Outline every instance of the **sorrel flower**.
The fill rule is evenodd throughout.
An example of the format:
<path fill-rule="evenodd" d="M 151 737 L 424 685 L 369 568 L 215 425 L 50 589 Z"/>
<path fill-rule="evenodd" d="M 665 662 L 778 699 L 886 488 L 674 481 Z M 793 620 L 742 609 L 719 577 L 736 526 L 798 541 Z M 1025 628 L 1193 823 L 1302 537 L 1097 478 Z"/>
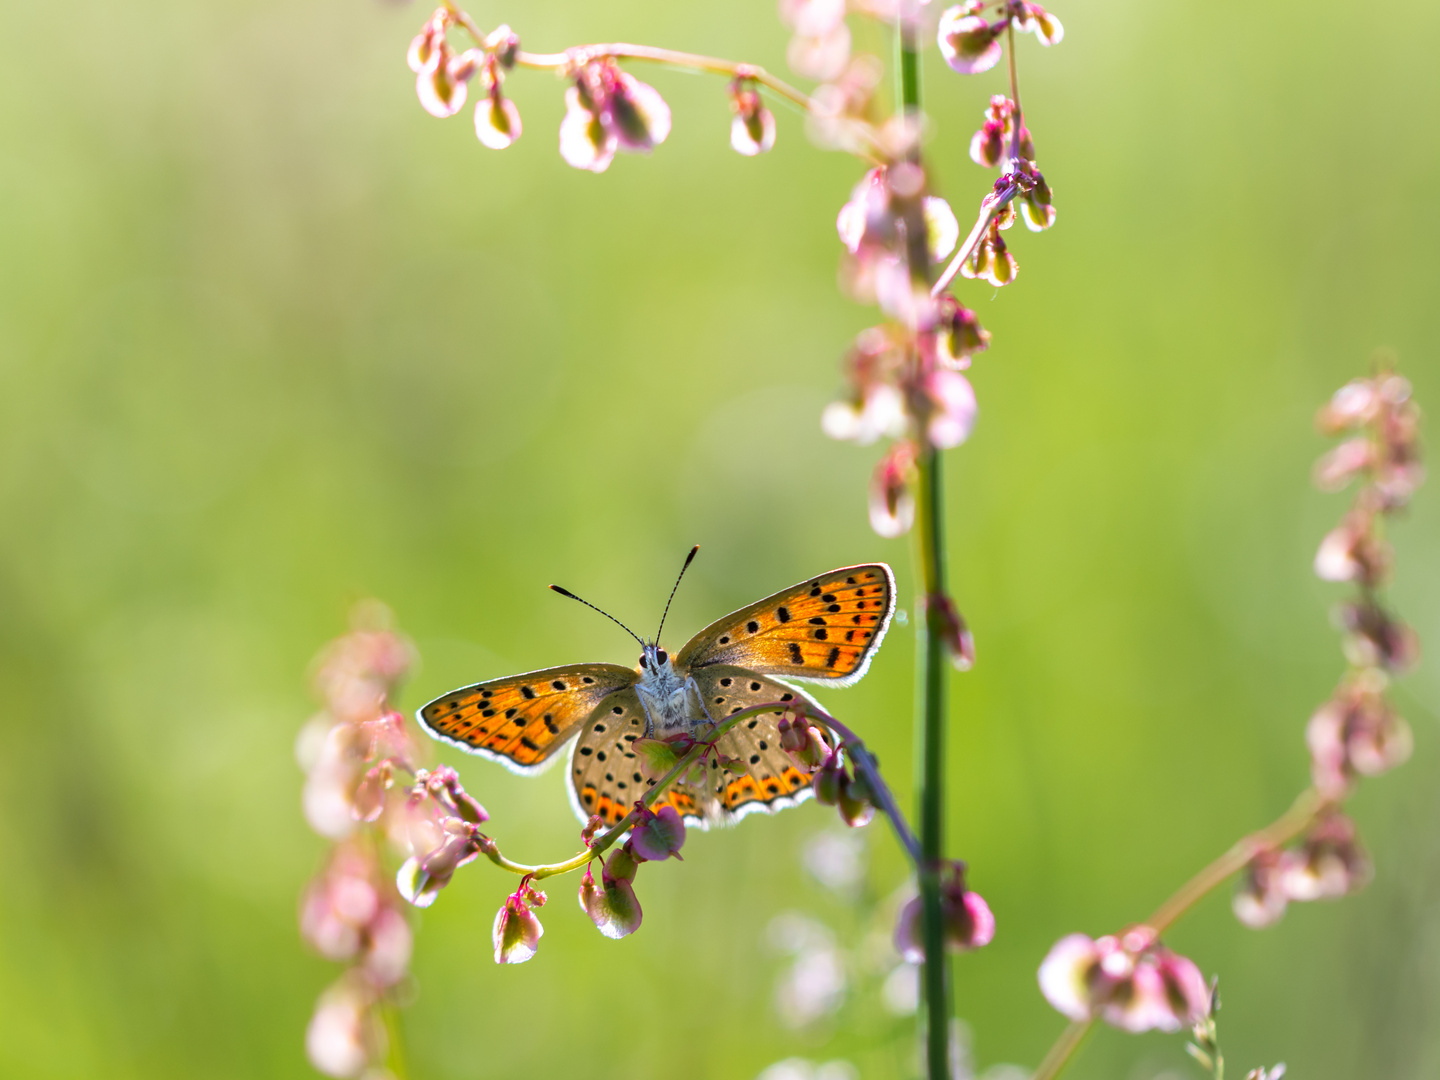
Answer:
<path fill-rule="evenodd" d="M 1232 909 L 1238 920 L 1245 925 L 1257 929 L 1272 925 L 1284 915 L 1289 899 L 1285 891 L 1280 870 L 1280 852 L 1267 847 L 1257 853 L 1251 860 L 1238 881 L 1232 901 Z"/>
<path fill-rule="evenodd" d="M 1000 39 L 1011 25 L 1020 32 L 1033 32 L 1042 45 L 1053 45 L 1063 39 L 1063 27 L 1056 18 L 1039 5 L 1018 0 L 1006 0 L 994 5 L 982 0 L 969 1 L 948 9 L 940 17 L 937 33 L 939 47 L 948 65 L 960 74 L 981 73 L 995 66 L 1002 54 Z M 998 9 L 1001 17 L 992 22 L 981 14 L 991 5 Z"/>
<path fill-rule="evenodd" d="M 1279 871 L 1283 888 L 1289 900 L 1302 901 L 1337 898 L 1358 890 L 1367 884 L 1372 874 L 1370 861 L 1358 844 L 1354 823 L 1340 811 L 1331 811 L 1312 826 L 1298 848 L 1282 853 Z"/>
<path fill-rule="evenodd" d="M 606 171 L 617 150 L 647 153 L 667 138 L 671 127 L 671 115 L 668 105 L 655 89 L 621 70 L 613 59 L 607 58 L 583 64 L 575 73 L 575 84 L 566 93 L 567 112 L 560 129 L 560 149 L 562 157 L 574 167 L 595 172 Z"/>
<path fill-rule="evenodd" d="M 776 138 L 776 127 L 774 115 L 763 105 L 754 83 L 738 79 L 731 86 L 731 106 L 735 114 L 731 128 L 731 147 L 744 156 L 754 156 L 772 149 Z"/>
<path fill-rule="evenodd" d="M 537 953 L 539 940 L 544 934 L 543 926 L 530 908 L 542 906 L 547 901 L 544 893 L 531 887 L 527 876 L 516 892 L 510 895 L 497 913 L 492 929 L 495 960 L 497 964 L 519 964 L 531 959 Z"/>
<path fill-rule="evenodd" d="M 1346 677 L 1330 700 L 1314 713 L 1307 727 L 1306 738 L 1311 752 L 1313 782 L 1321 794 L 1329 798 L 1339 798 L 1347 794 L 1357 777 L 1378 775 L 1406 761 L 1413 747 L 1413 738 L 1409 726 L 1398 714 L 1385 696 L 1387 677 L 1377 668 L 1363 668 Z"/>
<path fill-rule="evenodd" d="M 944 940 L 947 950 L 954 952 L 964 952 L 985 946 L 993 940 L 996 922 L 988 905 L 980 895 L 966 888 L 965 877 L 966 865 L 961 861 L 952 861 L 942 875 L 941 899 L 945 930 Z M 916 895 L 901 908 L 894 933 L 894 945 L 905 961 L 918 964 L 924 962 L 924 948 L 921 928 L 922 898 Z"/>
<path fill-rule="evenodd" d="M 1053 1007 L 1072 1020 L 1081 1021 L 1097 1018 L 1131 1033 L 1150 1030 L 1177 1031 L 1205 1015 L 1209 1007 L 1209 992 L 1202 974 L 1193 962 L 1158 945 L 1148 927 L 1136 927 L 1122 935 L 1092 939 L 1081 933 L 1062 938 L 1051 950 L 1038 970 L 1041 991 Z"/>
<path fill-rule="evenodd" d="M 597 884 L 589 867 L 584 872 L 579 891 L 579 905 L 605 937 L 619 939 L 627 936 L 639 928 L 643 919 L 643 913 L 632 884 L 636 868 L 634 862 L 622 850 L 614 853 L 602 869 L 601 883 Z"/>

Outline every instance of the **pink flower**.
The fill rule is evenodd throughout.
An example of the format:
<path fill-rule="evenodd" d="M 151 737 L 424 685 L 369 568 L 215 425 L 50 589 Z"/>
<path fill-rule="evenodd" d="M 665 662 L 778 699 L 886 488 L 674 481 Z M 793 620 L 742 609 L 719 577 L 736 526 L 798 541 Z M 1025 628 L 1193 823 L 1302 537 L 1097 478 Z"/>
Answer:
<path fill-rule="evenodd" d="M 992 25 L 982 16 L 969 13 L 973 5 L 965 4 L 947 9 L 940 17 L 937 34 L 939 48 L 947 64 L 955 71 L 962 74 L 974 74 L 986 71 L 995 66 L 1003 53 L 999 38 L 1007 23 L 1003 20 Z"/>
<path fill-rule="evenodd" d="M 941 883 L 941 900 L 945 946 L 951 952 L 964 952 L 985 946 L 993 940 L 996 922 L 988 905 L 979 894 L 968 890 L 965 885 L 965 863 L 956 861 L 949 864 L 949 868 Z M 903 906 L 898 917 L 894 938 L 896 949 L 905 961 L 918 964 L 924 962 L 924 952 L 922 926 L 923 906 L 921 897 L 915 896 Z"/>
<path fill-rule="evenodd" d="M 908 440 L 900 440 L 895 443 L 878 465 L 872 476 L 869 504 L 869 515 L 872 529 L 882 537 L 892 538 L 904 535 L 912 527 L 915 513 L 915 503 L 911 483 L 915 468 L 916 447 Z"/>
<path fill-rule="evenodd" d="M 1288 902 L 1279 871 L 1280 853 L 1272 849 L 1266 849 L 1259 852 L 1251 859 L 1237 884 L 1232 901 L 1232 908 L 1238 920 L 1248 927 L 1259 929 L 1277 922 L 1285 912 Z"/>
<path fill-rule="evenodd" d="M 1337 898 L 1358 890 L 1368 883 L 1372 870 L 1369 860 L 1358 843 L 1353 823 L 1343 812 L 1331 811 L 1313 825 L 1297 849 L 1282 852 L 1278 871 L 1285 894 L 1291 901 L 1306 901 Z"/>
<path fill-rule="evenodd" d="M 560 129 L 560 150 L 563 158 L 574 167 L 602 173 L 609 165 L 617 149 L 633 152 L 648 152 L 667 138 L 671 127 L 671 114 L 668 106 L 655 89 L 621 70 L 613 59 L 606 58 L 583 65 L 576 76 L 576 85 L 566 92 L 567 112 Z"/>
<path fill-rule="evenodd" d="M 731 87 L 731 106 L 735 114 L 731 128 L 731 144 L 733 149 L 745 156 L 755 156 L 773 148 L 776 136 L 776 127 L 774 115 L 763 106 L 760 96 L 753 84 L 745 89 L 738 79 Z"/>
<path fill-rule="evenodd" d="M 926 436 L 929 444 L 942 449 L 954 448 L 964 442 L 973 428 L 978 408 L 973 388 L 963 374 L 947 368 L 937 368 L 922 378 L 919 390 L 926 400 L 927 410 Z"/>
<path fill-rule="evenodd" d="M 544 903 L 544 895 L 523 886 L 509 897 L 497 914 L 492 929 L 495 963 L 500 964 L 520 964 L 530 959 L 537 953 L 539 941 L 545 931 L 539 919 L 530 909 L 526 901 L 534 902 L 537 897 L 540 905 Z"/>
<path fill-rule="evenodd" d="M 1013 282 L 1018 273 L 1018 264 L 1008 250 L 1000 232 L 1014 221 L 1013 204 L 995 219 L 981 241 L 960 269 L 961 275 L 967 278 L 985 280 L 998 288 Z"/>
<path fill-rule="evenodd" d="M 440 890 L 448 884 L 457 870 L 475 859 L 487 841 L 472 825 L 458 818 L 448 818 L 441 823 L 447 835 L 440 845 L 423 856 L 412 856 L 403 863 L 397 873 L 396 886 L 401 895 L 414 906 L 427 907 L 433 904 Z"/>
<path fill-rule="evenodd" d="M 583 874 L 579 892 L 579 904 L 604 936 L 613 939 L 623 938 L 638 929 L 643 919 L 643 913 L 630 879 L 622 877 L 617 878 L 610 875 L 607 868 L 602 874 L 601 884 L 597 885 L 589 868 Z"/>
<path fill-rule="evenodd" d="M 667 804 L 657 813 L 649 814 L 633 827 L 627 846 L 634 855 L 645 861 L 663 861 L 671 857 L 680 858 L 679 852 L 685 841 L 686 831 L 683 821 L 674 807 Z"/>
<path fill-rule="evenodd" d="M 1041 45 L 1048 46 L 1057 44 L 1063 39 L 1064 31 L 1060 21 L 1038 4 L 1032 3 L 1024 3 L 1025 16 L 1016 23 L 1016 28 L 1022 32 L 1034 32 Z"/>
<path fill-rule="evenodd" d="M 940 624 L 940 633 L 951 655 L 953 664 L 958 670 L 967 671 L 973 669 L 975 658 L 974 638 L 963 617 L 947 594 L 927 596 L 927 608 L 936 610 Z"/>
<path fill-rule="evenodd" d="M 841 818 L 849 828 L 859 828 L 868 825 L 874 816 L 875 810 L 873 795 L 867 782 L 858 773 L 854 776 L 842 771 L 840 775 L 840 789 L 838 801 L 838 807 Z"/>
<path fill-rule="evenodd" d="M 968 368 L 972 354 L 988 350 L 991 334 L 981 326 L 975 313 L 962 305 L 949 293 L 940 296 L 939 303 L 936 336 L 936 359 L 943 365 L 958 370 Z"/>
<path fill-rule="evenodd" d="M 1337 621 L 1345 633 L 1342 646 L 1348 660 L 1356 667 L 1380 667 L 1395 673 L 1403 672 L 1415 664 L 1419 657 L 1419 638 L 1413 629 L 1393 617 L 1372 601 L 1341 605 L 1336 611 Z"/>
<path fill-rule="evenodd" d="M 845 70 L 851 55 L 852 38 L 848 26 L 842 22 L 824 34 L 815 36 L 795 35 L 787 45 L 787 62 L 793 71 L 802 76 L 822 81 L 828 81 L 839 77 Z"/>
<path fill-rule="evenodd" d="M 821 37 L 831 32 L 845 21 L 846 9 L 845 0 L 780 0 L 779 14 L 782 24 L 797 34 L 808 37 Z"/>
<path fill-rule="evenodd" d="M 1379 775 L 1407 760 L 1413 748 L 1413 738 L 1409 727 L 1395 711 L 1384 695 L 1385 675 L 1370 667 L 1352 675 L 1312 717 L 1307 727 L 1306 736 L 1312 759 L 1312 775 L 1316 788 L 1329 799 L 1346 795 L 1356 775 Z"/>
<path fill-rule="evenodd" d="M 974 133 L 970 145 L 970 155 L 972 160 L 983 167 L 996 168 L 1009 153 L 1009 145 L 1014 133 L 1015 109 L 1014 103 L 1005 95 L 993 95 L 986 111 L 981 128 Z M 1029 131 L 1022 124 L 1017 151 L 1020 157 L 1031 160 L 1036 156 Z"/>
<path fill-rule="evenodd" d="M 385 1042 L 383 1028 L 374 1014 L 375 993 L 363 980 L 348 973 L 323 993 L 306 1031 L 306 1053 L 315 1068 L 328 1076 L 346 1078 L 359 1076 L 371 1062 L 380 1060 L 384 1056 Z"/>
<path fill-rule="evenodd" d="M 1069 935 L 1054 946 L 1038 970 L 1042 993 L 1057 1010 L 1074 1021 L 1084 1021 L 1099 1017 L 1114 1026 L 1132 1032 L 1151 1030 L 1176 1031 L 1208 1013 L 1210 995 L 1202 975 L 1194 963 L 1154 943 L 1154 934 L 1141 926 L 1120 937 L 1108 936 L 1094 941 L 1084 934 Z"/>
<path fill-rule="evenodd" d="M 1325 491 L 1337 491 L 1346 486 L 1353 477 L 1367 470 L 1374 464 L 1375 456 L 1370 440 L 1363 436 L 1347 440 L 1324 455 L 1316 464 L 1313 475 L 1316 486 Z"/>
<path fill-rule="evenodd" d="M 521 136 L 523 129 L 519 112 L 513 101 L 503 96 L 497 83 L 485 98 L 477 102 L 475 112 L 475 127 L 478 140 L 487 147 L 496 150 L 508 148 Z"/>
<path fill-rule="evenodd" d="M 1335 582 L 1360 581 L 1371 584 L 1378 583 L 1388 574 L 1392 561 L 1391 551 L 1388 545 L 1376 535 L 1374 516 L 1363 508 L 1350 512 L 1342 523 L 1323 538 L 1314 560 L 1314 572 L 1323 580 Z"/>

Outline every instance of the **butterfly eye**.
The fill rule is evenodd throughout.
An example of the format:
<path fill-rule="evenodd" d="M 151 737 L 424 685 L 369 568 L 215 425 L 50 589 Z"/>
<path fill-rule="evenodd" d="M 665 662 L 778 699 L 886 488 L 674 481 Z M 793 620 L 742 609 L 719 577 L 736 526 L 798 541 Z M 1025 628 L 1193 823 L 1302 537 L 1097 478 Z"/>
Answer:
<path fill-rule="evenodd" d="M 656 657 L 658 663 L 662 665 L 668 662 L 668 654 L 663 650 L 657 650 Z"/>
<path fill-rule="evenodd" d="M 647 662 L 645 654 L 642 653 L 639 659 L 639 665 L 642 669 L 647 667 Z"/>

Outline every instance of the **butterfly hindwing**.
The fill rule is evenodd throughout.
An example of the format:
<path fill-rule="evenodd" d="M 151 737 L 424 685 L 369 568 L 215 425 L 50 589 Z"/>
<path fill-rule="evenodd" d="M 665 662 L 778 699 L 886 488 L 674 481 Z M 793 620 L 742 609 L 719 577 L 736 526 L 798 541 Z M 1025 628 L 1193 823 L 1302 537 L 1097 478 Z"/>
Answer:
<path fill-rule="evenodd" d="M 544 768 L 578 727 L 606 698 L 632 686 L 638 677 L 634 669 L 608 664 L 584 664 L 540 670 L 460 688 L 425 705 L 416 713 L 419 723 L 434 736 L 467 751 L 501 762 L 514 772 L 535 773 Z"/>
<path fill-rule="evenodd" d="M 652 784 L 642 775 L 631 743 L 644 734 L 647 716 L 633 687 L 607 697 L 586 719 L 569 757 L 569 787 L 572 807 L 582 822 L 597 814 L 608 827 L 620 821 Z"/>
<path fill-rule="evenodd" d="M 728 759 L 741 759 L 743 775 L 722 767 L 712 758 L 706 782 L 706 799 L 718 802 L 719 818 L 732 821 L 761 810 L 770 812 L 796 805 L 812 796 L 812 771 L 798 764 L 780 745 L 777 724 L 785 712 L 783 707 L 743 719 L 716 742 L 716 749 Z M 711 665 L 694 673 L 711 716 L 719 722 L 728 714 L 762 703 L 800 701 L 819 708 L 804 692 L 747 669 L 728 665 Z"/>
<path fill-rule="evenodd" d="M 803 582 L 722 618 L 695 636 L 676 657 L 676 668 L 688 667 L 694 674 L 711 665 L 728 664 L 783 678 L 824 681 L 837 685 L 849 685 L 863 676 L 888 627 L 895 605 L 894 579 L 888 565 L 876 563 L 838 569 Z"/>

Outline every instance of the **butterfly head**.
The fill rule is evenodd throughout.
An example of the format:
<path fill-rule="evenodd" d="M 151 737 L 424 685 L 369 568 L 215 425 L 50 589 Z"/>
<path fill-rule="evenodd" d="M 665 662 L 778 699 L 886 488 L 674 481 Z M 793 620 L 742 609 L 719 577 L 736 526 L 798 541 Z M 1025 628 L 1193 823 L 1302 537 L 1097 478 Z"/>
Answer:
<path fill-rule="evenodd" d="M 639 659 L 639 668 L 643 674 L 653 676 L 667 674 L 672 671 L 671 661 L 667 652 L 657 642 L 644 644 L 642 653 Z"/>

